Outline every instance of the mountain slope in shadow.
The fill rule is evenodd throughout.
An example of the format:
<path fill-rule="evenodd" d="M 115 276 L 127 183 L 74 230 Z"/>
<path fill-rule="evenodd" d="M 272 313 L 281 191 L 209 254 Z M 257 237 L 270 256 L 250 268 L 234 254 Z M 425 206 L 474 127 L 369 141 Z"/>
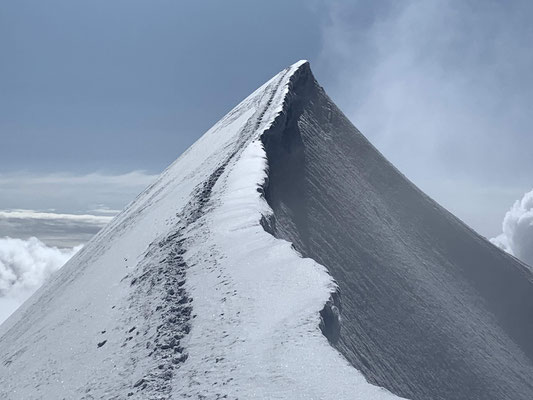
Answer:
<path fill-rule="evenodd" d="M 265 195 L 275 214 L 267 228 L 277 237 L 290 241 L 303 256 L 311 258 L 327 267 L 340 288 L 340 332 L 326 331 L 332 344 L 372 382 L 404 397 L 417 400 L 438 399 L 454 400 L 493 399 L 525 400 L 533 397 L 533 283 L 531 271 L 523 264 L 499 250 L 421 192 L 389 163 L 346 118 L 316 82 L 307 64 L 290 91 L 283 123 L 262 136 L 268 158 L 269 170 Z"/>

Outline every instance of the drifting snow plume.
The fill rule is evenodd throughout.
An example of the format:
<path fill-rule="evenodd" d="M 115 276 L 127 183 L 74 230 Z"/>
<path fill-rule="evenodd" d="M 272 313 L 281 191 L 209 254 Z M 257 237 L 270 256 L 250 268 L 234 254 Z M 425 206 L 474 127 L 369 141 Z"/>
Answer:
<path fill-rule="evenodd" d="M 81 246 L 70 249 L 61 249 L 47 246 L 35 237 L 25 240 L 6 237 L 0 239 L 0 323 L 4 320 L 25 300 L 36 290 L 37 290 L 50 275 L 57 270 L 81 248 Z"/>
<path fill-rule="evenodd" d="M 533 189 L 523 196 L 521 200 L 517 200 L 506 214 L 502 223 L 503 233 L 492 239 L 491 242 L 530 265 L 533 265 Z"/>

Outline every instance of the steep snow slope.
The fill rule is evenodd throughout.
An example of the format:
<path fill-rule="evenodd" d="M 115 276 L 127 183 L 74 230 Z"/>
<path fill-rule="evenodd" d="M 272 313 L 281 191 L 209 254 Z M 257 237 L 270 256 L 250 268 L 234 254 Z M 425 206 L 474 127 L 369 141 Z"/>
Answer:
<path fill-rule="evenodd" d="M 260 137 L 266 131 L 280 130 L 290 109 L 290 95 L 301 78 L 309 75 L 308 64 L 301 62 L 283 71 L 256 91 L 229 113 L 162 174 L 160 178 L 131 204 L 0 327 L 0 399 L 164 399 L 168 398 L 315 399 L 387 399 L 398 398 L 385 390 L 370 384 L 328 342 L 319 329 L 320 314 L 335 287 L 326 269 L 310 259 L 303 259 L 288 243 L 267 233 L 260 222 L 270 219 L 271 211 L 262 195 L 267 165 Z"/>
<path fill-rule="evenodd" d="M 270 171 L 266 197 L 274 212 L 267 228 L 278 237 L 292 242 L 298 251 L 325 266 L 339 284 L 342 323 L 325 331 L 335 347 L 372 382 L 411 399 L 482 400 L 533 400 L 533 277 L 528 267 L 491 245 L 423 194 L 386 161 L 342 114 L 315 81 L 309 69 L 305 68 L 290 94 L 290 106 L 282 126 L 263 135 Z"/>

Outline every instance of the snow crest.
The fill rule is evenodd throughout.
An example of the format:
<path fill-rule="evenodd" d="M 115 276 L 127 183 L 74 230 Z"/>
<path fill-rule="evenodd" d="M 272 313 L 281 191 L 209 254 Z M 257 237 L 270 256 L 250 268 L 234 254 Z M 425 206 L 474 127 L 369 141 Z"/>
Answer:
<path fill-rule="evenodd" d="M 0 397 L 8 399 L 48 398 L 111 399 L 223 398 L 267 399 L 388 399 L 397 398 L 385 390 L 370 384 L 330 345 L 320 329 L 320 312 L 337 288 L 325 268 L 310 259 L 302 258 L 287 241 L 274 238 L 260 223 L 273 213 L 262 195 L 268 168 L 261 135 L 284 121 L 291 86 L 308 67 L 307 61 L 301 61 L 281 72 L 249 96 L 205 134 L 70 261 L 0 327 Z"/>

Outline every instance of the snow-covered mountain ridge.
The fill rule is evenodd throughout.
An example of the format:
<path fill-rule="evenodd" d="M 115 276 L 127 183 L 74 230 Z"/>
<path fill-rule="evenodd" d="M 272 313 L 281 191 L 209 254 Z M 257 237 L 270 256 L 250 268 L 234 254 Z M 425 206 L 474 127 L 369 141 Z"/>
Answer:
<path fill-rule="evenodd" d="M 302 76 L 290 92 L 291 103 L 283 129 L 263 135 L 269 167 L 269 182 L 264 194 L 274 212 L 268 230 L 278 237 L 290 241 L 301 254 L 325 266 L 338 283 L 340 291 L 341 322 L 339 331 L 326 332 L 333 345 L 372 382 L 402 396 L 413 399 L 512 400 L 533 398 L 533 275 L 529 267 L 495 247 L 425 195 L 388 162 L 348 120 L 309 73 Z"/>
<path fill-rule="evenodd" d="M 271 212 L 260 191 L 266 177 L 266 160 L 260 137 L 282 113 L 291 85 L 309 64 L 300 62 L 283 71 L 252 94 L 224 117 L 163 173 L 159 179 L 136 199 L 13 315 L 0 328 L 0 397 L 8 399 L 237 398 L 367 398 L 386 399 L 394 397 L 384 390 L 368 384 L 328 343 L 319 330 L 320 312 L 335 287 L 324 268 L 309 259 L 302 259 L 288 243 L 265 232 L 260 221 Z"/>
<path fill-rule="evenodd" d="M 339 110 L 314 79 L 308 63 L 301 61 L 279 73 L 244 100 L 204 135 L 0 327 L 0 398 L 15 399 L 391 399 L 395 398 L 465 400 L 528 400 L 533 398 L 533 277 L 529 268 L 483 239 L 409 183 L 364 137 Z"/>

